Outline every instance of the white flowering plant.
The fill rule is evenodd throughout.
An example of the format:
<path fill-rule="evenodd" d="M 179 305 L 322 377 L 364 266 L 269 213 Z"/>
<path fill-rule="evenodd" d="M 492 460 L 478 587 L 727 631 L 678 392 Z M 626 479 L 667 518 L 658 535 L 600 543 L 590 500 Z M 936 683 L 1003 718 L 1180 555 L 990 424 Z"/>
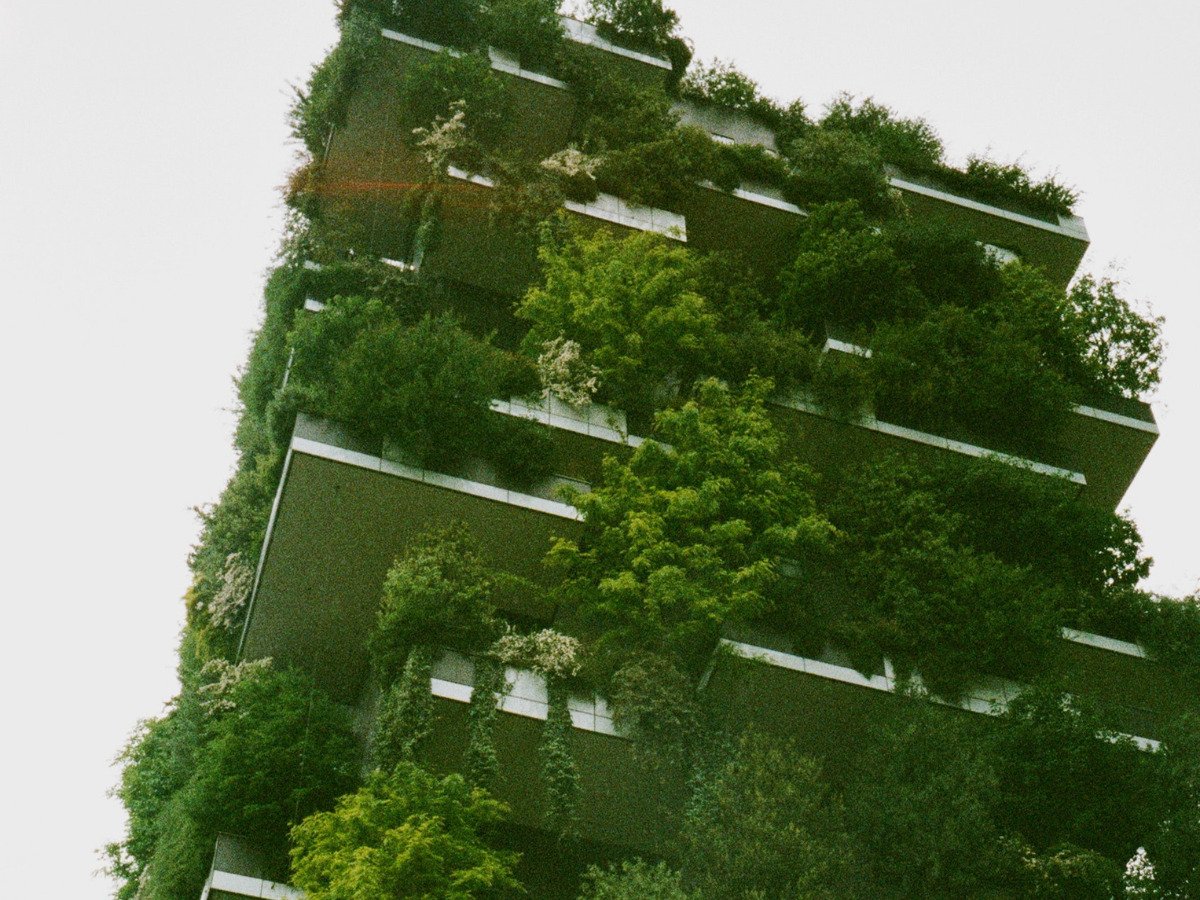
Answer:
<path fill-rule="evenodd" d="M 219 658 L 208 661 L 201 670 L 201 677 L 206 681 L 197 690 L 201 704 L 207 716 L 214 716 L 237 709 L 231 695 L 235 687 L 242 682 L 270 670 L 273 661 L 270 657 L 252 661 L 245 661 L 235 664 Z"/>
<path fill-rule="evenodd" d="M 466 104 L 464 100 L 457 100 L 450 104 L 451 115 L 447 117 L 438 115 L 431 126 L 414 128 L 412 133 L 416 139 L 416 145 L 433 171 L 438 176 L 444 176 L 447 168 L 455 159 L 460 157 L 470 144 L 466 122 Z"/>
<path fill-rule="evenodd" d="M 563 679 L 575 677 L 582 668 L 583 646 L 577 639 L 551 629 L 546 629 L 530 634 L 522 634 L 510 629 L 496 641 L 491 650 L 492 656 L 504 664 L 520 668 L 527 668 L 548 678 Z"/>
<path fill-rule="evenodd" d="M 536 365 L 544 396 L 554 395 L 566 403 L 577 408 L 589 404 L 599 387 L 599 368 L 584 360 L 581 345 L 561 335 L 543 343 Z"/>
<path fill-rule="evenodd" d="M 208 618 L 215 627 L 223 629 L 231 628 L 239 619 L 242 610 L 248 601 L 253 586 L 254 572 L 243 560 L 240 553 L 234 552 L 227 556 L 220 587 L 208 607 Z"/>

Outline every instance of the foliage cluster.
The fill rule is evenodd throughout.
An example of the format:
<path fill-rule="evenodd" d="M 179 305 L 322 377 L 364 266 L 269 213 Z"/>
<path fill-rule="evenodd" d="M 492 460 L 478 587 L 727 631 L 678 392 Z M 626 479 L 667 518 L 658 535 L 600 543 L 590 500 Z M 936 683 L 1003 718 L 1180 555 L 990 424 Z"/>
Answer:
<path fill-rule="evenodd" d="M 505 818 L 507 807 L 455 775 L 439 778 L 403 761 L 388 772 L 375 771 L 359 791 L 342 796 L 333 810 L 310 816 L 292 830 L 292 882 L 312 900 L 332 900 L 349 897 L 371 900 L 390 898 L 493 898 L 519 896 L 525 893 L 514 876 L 515 854 L 491 848 L 485 841 L 486 834 Z"/>
<path fill-rule="evenodd" d="M 199 677 L 185 677 L 183 689 L 163 717 L 144 723 L 132 737 L 120 760 L 124 765 L 118 794 L 130 815 L 124 841 L 108 848 L 112 873 L 123 881 L 117 897 L 174 898 L 199 895 L 219 831 L 253 836 L 263 850 L 272 873 L 281 880 L 286 877 L 286 828 L 312 812 L 325 809 L 355 784 L 357 748 L 345 713 L 329 701 L 304 674 L 259 666 L 227 688 L 222 705 L 204 705 Z"/>

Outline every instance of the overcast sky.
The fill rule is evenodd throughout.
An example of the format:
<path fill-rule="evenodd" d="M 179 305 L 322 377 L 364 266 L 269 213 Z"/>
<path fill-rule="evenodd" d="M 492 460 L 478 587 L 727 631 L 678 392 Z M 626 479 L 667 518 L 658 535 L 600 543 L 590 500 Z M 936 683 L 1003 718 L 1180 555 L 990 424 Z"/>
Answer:
<path fill-rule="evenodd" d="M 5 577 L 0 669 L 4 706 L 4 817 L 0 877 L 6 896 L 84 898 L 109 896 L 93 850 L 122 832 L 121 808 L 103 795 L 117 775 L 110 763 L 137 719 L 157 714 L 174 691 L 175 648 L 187 580 L 186 555 L 198 529 L 190 507 L 214 499 L 232 470 L 233 374 L 244 359 L 280 226 L 279 186 L 294 162 L 286 122 L 291 90 L 334 39 L 332 3 L 322 0 L 120 0 L 56 3 L 0 0 L 0 365 L 5 397 L 0 525 Z M 1133 295 L 1148 298 L 1167 319 L 1168 365 L 1156 408 L 1163 435 L 1126 500 L 1158 562 L 1151 587 L 1185 594 L 1200 582 L 1195 516 L 1200 500 L 1196 455 L 1200 447 L 1200 317 L 1192 268 L 1198 251 L 1200 6 L 1187 2 L 953 2 L 678 0 L 675 4 L 700 56 L 731 58 L 780 99 L 804 98 L 814 112 L 841 89 L 872 96 L 935 124 L 955 159 L 983 149 L 1060 175 L 1084 191 L 1079 208 L 1094 239 L 1084 269 L 1100 273 L 1118 263 Z"/>

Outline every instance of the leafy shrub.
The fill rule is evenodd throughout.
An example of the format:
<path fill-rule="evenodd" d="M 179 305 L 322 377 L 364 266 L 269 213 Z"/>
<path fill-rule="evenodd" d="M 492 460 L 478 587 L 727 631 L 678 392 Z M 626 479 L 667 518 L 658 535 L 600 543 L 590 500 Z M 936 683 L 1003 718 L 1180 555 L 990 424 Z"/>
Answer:
<path fill-rule="evenodd" d="M 709 64 L 694 62 L 678 87 L 681 97 L 748 114 L 769 125 L 777 124 L 782 117 L 778 104 L 762 95 L 758 84 L 730 63 L 715 59 Z"/>
<path fill-rule="evenodd" d="M 814 370 L 811 387 L 813 397 L 826 413 L 838 418 L 856 421 L 869 412 L 874 390 L 866 360 L 840 352 L 828 352 Z"/>
<path fill-rule="evenodd" d="M 662 0 L 588 0 L 589 21 L 598 23 L 608 35 L 635 48 L 653 52 L 664 52 L 668 50 L 678 24 L 678 16 L 674 11 L 664 6 Z"/>
<path fill-rule="evenodd" d="M 1099 395 L 1138 397 L 1152 391 L 1159 383 L 1164 345 L 1161 332 L 1164 319 L 1142 314 L 1118 293 L 1118 283 L 1110 277 L 1098 280 L 1085 275 L 1074 283 L 1067 296 L 1071 311 L 1085 340 L 1081 349 L 1081 384 Z"/>
<path fill-rule="evenodd" d="M 439 0 L 435 3 L 428 0 L 388 0 L 390 19 L 400 31 L 433 42 L 466 49 L 478 48 L 486 39 L 480 0 Z"/>
<path fill-rule="evenodd" d="M 605 870 L 593 865 L 588 868 L 579 900 L 691 900 L 694 896 L 683 890 L 679 873 L 670 869 L 662 862 L 652 865 L 639 859 L 610 865 Z"/>
<path fill-rule="evenodd" d="M 695 127 L 686 126 L 669 130 L 660 139 L 628 146 L 605 154 L 596 173 L 597 185 L 603 190 L 638 204 L 678 211 L 684 198 L 694 189 L 698 179 L 711 171 L 716 162 L 715 146 L 707 133 Z"/>
<path fill-rule="evenodd" d="M 602 229 L 589 235 L 577 230 L 563 245 L 543 244 L 539 252 L 544 275 L 542 283 L 531 288 L 519 304 L 516 315 L 531 324 L 525 344 L 529 356 L 536 356 L 545 342 L 562 336 L 579 344 L 588 363 L 601 372 L 600 397 L 633 414 L 645 414 L 669 398 L 669 392 L 691 382 L 701 370 L 715 342 L 717 320 L 698 290 L 699 264 L 687 251 L 651 234 L 640 234 L 621 240 Z"/>
<path fill-rule="evenodd" d="M 301 318 L 292 334 L 294 357 L 288 391 L 297 396 L 300 407 L 347 427 L 363 439 L 378 444 L 387 441 L 422 465 L 452 466 L 473 455 L 486 454 L 515 475 L 532 481 L 543 474 L 546 456 L 517 458 L 504 454 L 515 439 L 529 439 L 533 448 L 545 449 L 547 439 L 520 422 L 490 413 L 490 402 L 499 395 L 510 367 L 498 350 L 466 333 L 450 316 L 425 317 L 410 326 L 381 300 L 338 296 L 319 315 Z"/>
<path fill-rule="evenodd" d="M 963 438 L 1000 450 L 1046 459 L 1049 444 L 1062 427 L 1071 408 L 1071 392 L 1060 374 L 1047 366 L 1040 347 L 1022 335 L 1020 321 L 989 321 L 987 314 L 946 306 L 934 309 L 914 323 L 883 325 L 876 333 L 873 350 L 877 406 L 880 417 L 942 435 Z"/>
<path fill-rule="evenodd" d="M 1143 623 L 1139 632 L 1155 658 L 1194 678 L 1200 678 L 1200 594 L 1184 598 L 1153 597 L 1142 608 Z"/>
<path fill-rule="evenodd" d="M 558 13 L 558 0 L 486 0 L 484 11 L 488 42 L 495 46 L 516 53 L 523 68 L 544 72 L 558 71 L 564 36 Z"/>
<path fill-rule="evenodd" d="M 314 69 L 305 88 L 297 91 L 297 98 L 291 112 L 292 135 L 302 141 L 313 159 L 323 159 L 325 147 L 332 128 L 344 125 L 350 96 L 360 76 L 376 56 L 381 41 L 378 17 L 365 10 L 350 10 L 342 22 L 339 42 L 322 63 Z"/>
<path fill-rule="evenodd" d="M 562 597 L 599 631 L 593 645 L 598 671 L 611 674 L 632 650 L 674 654 L 685 671 L 697 673 L 725 622 L 743 620 L 764 610 L 781 559 L 824 544 L 832 529 L 815 509 L 806 472 L 783 463 L 779 438 L 763 407 L 771 385 L 753 380 L 740 395 L 712 380 L 700 383 L 694 399 L 679 409 L 658 413 L 656 429 L 668 446 L 651 440 L 639 446 L 627 463 L 606 459 L 603 480 L 589 493 L 572 497 L 586 519 L 581 541 L 558 540 L 549 559 L 566 576 Z"/>
<path fill-rule="evenodd" d="M 493 580 L 465 526 L 460 525 L 449 529 L 428 531 L 416 540 L 396 561 L 385 580 L 378 622 L 369 642 L 372 661 L 384 684 L 389 684 L 400 672 L 412 648 L 418 646 L 451 647 L 469 652 L 482 649 L 490 643 L 496 629 L 495 610 L 492 599 Z"/>
<path fill-rule="evenodd" d="M 340 799 L 333 811 L 310 816 L 292 830 L 292 883 L 311 900 L 328 900 L 349 896 L 366 900 L 432 897 L 511 897 L 525 894 L 513 873 L 517 855 L 489 848 L 482 835 L 502 821 L 508 809 L 479 788 L 470 788 L 459 775 L 438 778 L 409 763 L 401 763 L 391 773 L 375 772 L 361 789 Z"/>
<path fill-rule="evenodd" d="M 1027 212 L 1036 217 L 1056 222 L 1059 215 L 1070 215 L 1073 207 L 1079 198 L 1078 192 L 1062 184 L 1053 177 L 1035 183 L 1027 171 L 1017 163 L 1003 164 L 978 156 L 970 156 L 963 171 L 945 167 L 937 174 L 949 187 L 962 190 L 974 198 L 983 202 Z"/>
<path fill-rule="evenodd" d="M 494 146 L 505 123 L 507 104 L 507 96 L 504 80 L 493 71 L 489 57 L 484 53 L 453 54 L 444 50 L 425 63 L 408 68 L 399 94 L 403 105 L 403 121 L 410 128 L 428 126 L 439 118 L 447 121 L 456 113 L 455 103 L 462 103 L 468 136 L 483 147 Z"/>
<path fill-rule="evenodd" d="M 871 226 L 856 204 L 848 202 L 821 206 L 813 209 L 798 238 L 796 259 L 780 275 L 779 305 L 783 321 L 789 325 L 803 328 L 823 339 L 827 326 L 837 325 L 850 327 L 891 320 L 918 307 L 920 299 L 910 284 L 907 268 L 895 254 L 885 237 Z"/>
<path fill-rule="evenodd" d="M 691 682 L 671 658 L 649 653 L 630 655 L 612 675 L 609 697 L 617 727 L 638 740 L 642 746 L 660 758 L 678 763 L 687 761 L 701 728 L 701 714 Z"/>
<path fill-rule="evenodd" d="M 474 683 L 468 715 L 468 741 L 465 753 L 465 767 L 468 780 L 472 785 L 488 789 L 493 786 L 498 775 L 499 763 L 494 740 L 495 723 L 498 713 L 497 705 L 500 693 L 504 690 L 505 673 L 502 664 L 486 656 L 478 656 L 474 664 Z"/>
<path fill-rule="evenodd" d="M 699 896 L 716 900 L 752 897 L 835 897 L 834 889 L 853 868 L 840 802 L 833 796 L 816 759 L 800 754 L 793 746 L 753 733 L 741 737 L 730 756 L 699 780 L 682 831 L 685 848 L 683 863 L 684 883 Z"/>
<path fill-rule="evenodd" d="M 921 119 L 907 119 L 899 117 L 888 107 L 867 97 L 856 105 L 853 95 L 842 94 L 829 104 L 819 124 L 823 130 L 846 132 L 860 137 L 876 149 L 883 161 L 908 171 L 921 172 L 941 162 L 944 150 L 940 139 L 928 123 Z"/>
<path fill-rule="evenodd" d="M 854 200 L 865 210 L 875 215 L 886 215 L 894 210 L 895 204 L 878 150 L 867 141 L 854 133 L 814 128 L 804 133 L 784 150 L 793 167 L 792 174 L 786 185 L 786 194 L 790 200 L 802 206 L 838 201 Z"/>
<path fill-rule="evenodd" d="M 545 786 L 546 805 L 542 823 L 544 828 L 564 839 L 574 837 L 578 828 L 579 773 L 571 744 L 572 721 L 568 704 L 568 692 L 560 682 L 552 678 L 548 683 L 549 699 L 548 715 L 544 725 L 540 750 L 543 782 Z"/>
<path fill-rule="evenodd" d="M 946 304 L 971 309 L 988 305 L 1005 289 L 1006 283 L 1000 269 L 969 230 L 937 220 L 928 221 L 904 218 L 885 223 L 882 235 L 926 305 L 935 306 Z"/>
<path fill-rule="evenodd" d="M 412 648 L 396 681 L 385 689 L 371 739 L 371 757 L 375 768 L 390 772 L 401 761 L 414 761 L 419 750 L 429 735 L 432 720 L 433 704 L 430 686 L 433 652 L 428 646 Z"/>
<path fill-rule="evenodd" d="M 1067 602 L 1062 589 L 1049 580 L 973 547 L 962 540 L 963 520 L 939 497 L 933 485 L 913 467 L 893 459 L 874 465 L 846 483 L 832 509 L 832 519 L 846 533 L 846 568 L 851 577 L 854 599 L 842 632 L 852 643 L 866 643 L 877 655 L 892 654 L 902 668 L 914 666 L 934 690 L 953 697 L 975 673 L 1014 674 L 1039 669 L 1056 645 Z"/>

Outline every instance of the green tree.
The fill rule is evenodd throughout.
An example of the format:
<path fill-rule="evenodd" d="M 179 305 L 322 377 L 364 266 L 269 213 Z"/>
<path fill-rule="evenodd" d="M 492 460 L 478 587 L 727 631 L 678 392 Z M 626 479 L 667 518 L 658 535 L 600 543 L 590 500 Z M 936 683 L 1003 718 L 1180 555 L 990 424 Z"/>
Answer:
<path fill-rule="evenodd" d="M 740 395 L 711 379 L 699 384 L 694 401 L 657 415 L 658 434 L 665 443 L 646 441 L 626 463 L 606 459 L 603 480 L 590 492 L 572 497 L 586 519 L 581 540 L 559 539 L 549 558 L 565 577 L 564 598 L 595 631 L 594 656 L 602 673 L 610 674 L 632 650 L 674 655 L 686 671 L 695 671 L 710 650 L 723 624 L 759 614 L 770 606 L 780 560 L 825 545 L 833 530 L 815 508 L 808 486 L 811 475 L 783 461 L 780 440 L 764 409 L 771 384 L 753 379 Z"/>
<path fill-rule="evenodd" d="M 410 763 L 401 763 L 389 774 L 376 771 L 362 788 L 341 798 L 333 811 L 312 815 L 292 829 L 292 882 L 312 900 L 334 900 L 353 896 L 357 900 L 382 900 L 437 897 L 458 900 L 520 896 L 525 893 L 513 873 L 516 854 L 491 849 L 485 843 L 484 834 L 502 821 L 508 809 L 481 789 L 469 787 L 459 775 L 439 779 Z"/>
<path fill-rule="evenodd" d="M 742 736 L 729 755 L 698 781 L 682 831 L 685 848 L 683 867 L 684 881 L 699 896 L 715 900 L 756 897 L 830 898 L 845 895 L 845 878 L 853 868 L 842 808 L 822 776 L 819 763 L 785 743 L 754 733 Z"/>
<path fill-rule="evenodd" d="M 686 250 L 652 234 L 640 234 L 620 240 L 601 228 L 590 235 L 576 231 L 561 246 L 546 242 L 538 252 L 544 271 L 542 284 L 532 287 L 517 307 L 517 316 L 531 323 L 525 349 L 535 356 L 544 344 L 563 335 L 581 345 L 587 361 L 600 369 L 602 396 L 630 413 L 644 415 L 667 402 L 700 373 L 716 341 L 717 318 L 700 292 L 701 264 Z"/>
<path fill-rule="evenodd" d="M 1138 397 L 1152 391 L 1159 384 L 1164 344 L 1161 332 L 1165 320 L 1148 313 L 1143 315 L 1135 306 L 1120 295 L 1118 282 L 1110 278 L 1097 279 L 1085 275 L 1075 282 L 1066 296 L 1071 309 L 1087 339 L 1082 351 L 1081 367 L 1087 375 L 1090 387 L 1098 393 L 1115 396 Z"/>
<path fill-rule="evenodd" d="M 824 340 L 826 326 L 860 327 L 870 323 L 894 319 L 919 307 L 921 299 L 911 284 L 907 268 L 897 256 L 882 233 L 872 227 L 856 203 L 829 203 L 813 209 L 798 238 L 796 259 L 780 274 L 779 306 L 783 321 L 790 325 L 802 327 Z"/>
<path fill-rule="evenodd" d="M 452 647 L 470 652 L 483 649 L 495 635 L 497 625 L 493 600 L 494 581 L 479 553 L 478 546 L 462 524 L 447 529 L 428 531 L 414 541 L 396 561 L 386 577 L 377 625 L 369 640 L 372 661 L 384 684 L 390 684 L 399 676 L 412 649 L 417 646 Z"/>

